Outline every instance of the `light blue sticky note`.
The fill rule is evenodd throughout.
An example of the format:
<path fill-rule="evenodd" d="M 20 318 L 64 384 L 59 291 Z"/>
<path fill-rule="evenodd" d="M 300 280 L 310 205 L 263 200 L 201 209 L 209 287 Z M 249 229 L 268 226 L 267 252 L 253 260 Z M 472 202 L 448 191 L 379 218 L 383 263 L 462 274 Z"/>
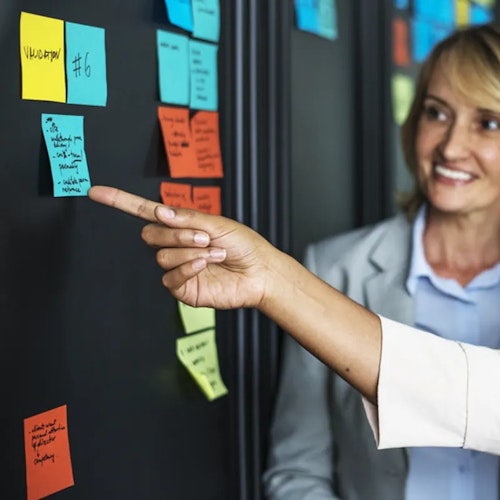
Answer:
<path fill-rule="evenodd" d="M 218 108 L 218 86 L 217 63 L 217 46 L 209 43 L 190 40 L 190 71 L 191 75 L 190 84 L 190 108 L 200 110 L 216 111 Z"/>
<path fill-rule="evenodd" d="M 188 31 L 192 31 L 193 27 L 192 8 L 191 4 L 191 0 L 165 0 L 168 18 L 170 23 L 183 29 Z"/>
<path fill-rule="evenodd" d="M 414 0 L 413 7 L 414 16 L 434 24 L 445 25 L 454 25 L 455 19 L 455 0 Z"/>
<path fill-rule="evenodd" d="M 193 36 L 195 37 L 214 42 L 218 42 L 220 29 L 220 9 L 219 0 L 192 0 L 193 28 Z"/>
<path fill-rule="evenodd" d="M 86 196 L 91 185 L 84 145 L 84 137 L 83 116 L 51 114 L 41 114 L 41 126 L 49 158 L 53 182 L 53 193 L 55 197 L 76 196 Z"/>
<path fill-rule="evenodd" d="M 336 0 L 318 0 L 318 34 L 323 37 L 332 40 L 337 38 L 337 19 Z"/>
<path fill-rule="evenodd" d="M 394 0 L 394 4 L 396 8 L 400 9 L 404 9 L 408 8 L 409 4 L 409 0 Z"/>
<path fill-rule="evenodd" d="M 492 11 L 488 8 L 477 4 L 471 3 L 470 8 L 470 23 L 474 25 L 479 24 L 486 24 L 494 21 L 494 15 Z"/>
<path fill-rule="evenodd" d="M 184 105 L 188 105 L 190 96 L 189 74 L 189 40 L 187 36 L 172 33 L 167 31 L 157 30 L 157 47 L 159 88 L 160 100 L 165 103 L 170 103 Z"/>
<path fill-rule="evenodd" d="M 67 22 L 65 26 L 66 38 L 66 65 L 67 87 L 67 102 L 73 104 L 106 106 L 107 100 L 107 86 L 105 40 L 105 30 L 102 28 Z"/>
<path fill-rule="evenodd" d="M 311 32 L 317 34 L 319 30 L 318 21 L 319 20 L 317 0 L 295 0 L 295 13 L 297 28 L 301 30 Z"/>

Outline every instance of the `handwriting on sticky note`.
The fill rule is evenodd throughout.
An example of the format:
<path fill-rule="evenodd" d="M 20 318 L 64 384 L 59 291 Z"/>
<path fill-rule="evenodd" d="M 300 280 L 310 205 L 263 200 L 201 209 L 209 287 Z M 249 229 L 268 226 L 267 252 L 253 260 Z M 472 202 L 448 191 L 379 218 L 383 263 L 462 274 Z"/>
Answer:
<path fill-rule="evenodd" d="M 189 45 L 190 81 L 190 107 L 194 109 L 214 111 L 218 110 L 218 93 L 217 60 L 217 45 L 191 40 Z"/>
<path fill-rule="evenodd" d="M 171 176 L 175 178 L 182 177 L 191 177 L 196 171 L 196 159 L 192 145 L 192 141 L 189 117 L 189 110 L 186 108 L 177 108 L 160 106 L 158 109 L 158 115 Z"/>
<path fill-rule="evenodd" d="M 215 177 L 213 178 L 223 177 L 223 168 L 220 148 L 219 127 L 219 117 L 218 112 L 199 111 L 191 118 L 191 131 L 193 139 L 193 146 L 196 158 L 197 170 L 197 177 Z"/>
<path fill-rule="evenodd" d="M 188 54 L 189 40 L 187 36 L 176 34 L 161 30 L 157 30 L 157 48 L 158 68 L 159 88 L 160 100 L 165 103 L 169 103 L 183 105 L 189 105 L 189 58 Z"/>
<path fill-rule="evenodd" d="M 204 393 L 207 399 L 211 401 L 228 393 L 228 391 L 221 377 L 219 366 L 217 350 L 215 339 L 215 330 L 207 330 L 207 331 L 191 335 L 177 339 L 177 357 L 190 373 Z"/>
<path fill-rule="evenodd" d="M 186 208 L 192 208 L 192 203 L 191 194 L 192 188 L 190 184 L 173 183 L 164 181 L 160 185 L 160 192 L 163 205 L 164 204 L 171 207 Z"/>
<path fill-rule="evenodd" d="M 193 37 L 200 38 L 214 42 L 218 42 L 220 29 L 220 7 L 219 0 L 192 0 L 193 28 Z"/>
<path fill-rule="evenodd" d="M 50 163 L 53 181 L 54 196 L 58 197 L 65 196 L 86 196 L 87 192 L 91 185 L 84 145 L 83 116 L 47 114 L 42 114 L 41 123 Z"/>
<path fill-rule="evenodd" d="M 71 486 L 74 484 L 69 444 L 67 418 L 67 407 L 65 405 L 25 419 L 24 424 L 24 434 L 26 469 L 27 493 L 27 500 L 36 500 Z"/>
<path fill-rule="evenodd" d="M 193 207 L 197 210 L 214 215 L 221 215 L 221 189 L 217 186 L 195 186 L 193 189 Z"/>
<path fill-rule="evenodd" d="M 65 58 L 64 45 L 64 21 L 32 14 L 25 12 L 21 12 L 20 21 L 20 51 L 22 74 L 22 98 L 27 99 L 60 102 L 66 102 Z"/>
<path fill-rule="evenodd" d="M 213 308 L 203 307 L 192 307 L 179 301 L 178 303 L 178 307 L 182 322 L 184 326 L 184 329 L 187 334 L 211 328 L 215 328 L 215 311 Z"/>
<path fill-rule="evenodd" d="M 68 85 L 68 91 L 67 102 L 73 104 L 105 106 L 107 101 L 107 87 L 105 41 L 105 29 L 96 27 L 67 22 L 66 27 L 66 73 Z"/>

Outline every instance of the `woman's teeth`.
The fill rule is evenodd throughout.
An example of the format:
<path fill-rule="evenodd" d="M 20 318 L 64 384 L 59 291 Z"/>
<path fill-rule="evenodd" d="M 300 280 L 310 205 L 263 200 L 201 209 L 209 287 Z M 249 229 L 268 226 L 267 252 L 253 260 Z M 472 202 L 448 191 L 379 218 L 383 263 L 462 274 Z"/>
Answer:
<path fill-rule="evenodd" d="M 453 170 L 440 165 L 436 165 L 435 168 L 435 172 L 442 176 L 453 180 L 462 181 L 467 181 L 473 178 L 471 174 L 461 171 Z"/>

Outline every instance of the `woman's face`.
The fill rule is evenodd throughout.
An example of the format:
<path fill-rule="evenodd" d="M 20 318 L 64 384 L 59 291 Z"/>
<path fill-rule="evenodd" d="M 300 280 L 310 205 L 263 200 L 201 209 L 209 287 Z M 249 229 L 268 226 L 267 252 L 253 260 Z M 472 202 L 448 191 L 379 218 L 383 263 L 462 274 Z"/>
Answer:
<path fill-rule="evenodd" d="M 433 74 L 429 84 L 417 130 L 416 145 L 416 153 L 418 165 L 418 180 L 431 205 L 443 212 L 466 215 L 479 211 L 491 211 L 500 215 L 500 102 L 494 109 L 488 106 L 479 107 L 468 102 L 455 90 L 443 71 L 438 65 Z"/>

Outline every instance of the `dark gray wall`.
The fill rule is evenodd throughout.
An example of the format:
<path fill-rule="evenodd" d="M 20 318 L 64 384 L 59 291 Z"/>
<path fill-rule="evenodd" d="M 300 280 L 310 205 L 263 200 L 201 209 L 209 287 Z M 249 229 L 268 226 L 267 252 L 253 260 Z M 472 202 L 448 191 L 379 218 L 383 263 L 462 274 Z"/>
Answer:
<path fill-rule="evenodd" d="M 355 176 L 353 120 L 354 96 L 353 62 L 355 50 L 353 27 L 354 6 L 352 0 L 337 0 L 338 18 L 338 39 L 331 41 L 294 29 L 291 35 L 291 169 L 292 214 L 291 221 L 292 251 L 295 257 L 302 258 L 305 244 L 353 227 L 355 222 L 354 189 Z"/>

